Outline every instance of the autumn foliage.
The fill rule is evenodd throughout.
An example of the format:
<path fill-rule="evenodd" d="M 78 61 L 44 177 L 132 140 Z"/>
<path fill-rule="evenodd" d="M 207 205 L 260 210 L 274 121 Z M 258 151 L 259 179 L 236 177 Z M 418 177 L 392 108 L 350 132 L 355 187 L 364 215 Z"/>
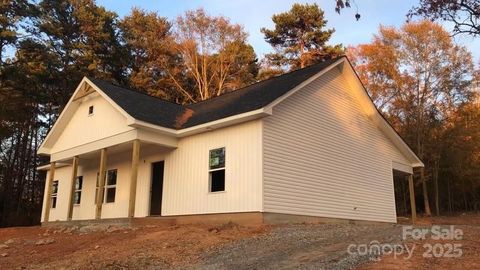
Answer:
<path fill-rule="evenodd" d="M 400 28 L 381 26 L 371 43 L 349 48 L 348 53 L 359 75 L 377 106 L 425 164 L 425 171 L 420 170 L 417 183 L 422 194 L 424 213 L 431 215 L 430 205 L 435 205 L 436 214 L 446 210 L 478 210 L 480 180 L 477 168 L 479 163 L 475 161 L 478 156 L 478 138 L 471 134 L 478 134 L 478 126 L 480 119 L 473 117 L 479 113 L 479 106 L 474 104 L 476 94 L 474 82 L 474 67 L 471 54 L 466 48 L 455 44 L 449 33 L 438 24 L 427 20 L 405 24 Z M 429 198 L 434 198 L 433 204 Z"/>

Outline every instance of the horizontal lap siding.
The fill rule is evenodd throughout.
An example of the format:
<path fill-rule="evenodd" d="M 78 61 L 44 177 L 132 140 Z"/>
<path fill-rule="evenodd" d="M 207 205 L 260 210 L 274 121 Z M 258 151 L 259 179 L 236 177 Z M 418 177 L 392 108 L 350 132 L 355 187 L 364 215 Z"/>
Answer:
<path fill-rule="evenodd" d="M 359 103 L 355 100 L 339 70 L 334 69 L 288 98 L 274 108 L 273 115 L 264 119 L 263 141 L 264 145 L 264 211 L 282 213 L 365 220 L 394 222 L 396 218 L 392 174 L 392 161 L 408 164 L 406 159 L 363 112 Z"/>

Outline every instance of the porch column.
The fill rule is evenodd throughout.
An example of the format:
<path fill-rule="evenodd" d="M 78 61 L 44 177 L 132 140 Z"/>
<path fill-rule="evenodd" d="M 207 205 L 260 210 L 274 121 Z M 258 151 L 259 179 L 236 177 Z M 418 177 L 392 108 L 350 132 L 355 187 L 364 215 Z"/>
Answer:
<path fill-rule="evenodd" d="M 49 220 L 49 215 L 51 207 L 51 201 L 52 187 L 54 178 L 55 170 L 55 162 L 51 162 L 50 165 L 50 169 L 48 174 L 48 178 L 46 183 L 47 187 L 46 198 L 45 208 L 44 215 L 44 222 L 48 222 Z"/>
<path fill-rule="evenodd" d="M 137 138 L 133 141 L 132 158 L 131 165 L 132 165 L 131 169 L 130 190 L 129 200 L 128 217 L 134 217 L 135 212 L 136 192 L 137 184 L 138 168 L 139 162 L 140 146 L 140 142 Z"/>
<path fill-rule="evenodd" d="M 96 201 L 96 213 L 95 217 L 96 219 L 100 219 L 101 218 L 101 214 L 104 197 L 104 189 L 106 177 L 107 152 L 107 148 L 102 148 L 101 151 L 99 170 L 99 178 L 98 180 L 99 184 Z"/>
<path fill-rule="evenodd" d="M 414 189 L 413 176 L 413 174 L 409 174 L 411 175 L 407 176 L 408 180 L 409 188 L 410 201 L 411 209 L 412 220 L 412 224 L 415 224 L 416 222 L 416 206 Z"/>
<path fill-rule="evenodd" d="M 72 165 L 71 185 L 71 188 L 69 196 L 69 203 L 67 219 L 69 221 L 73 220 L 72 219 L 73 211 L 74 199 L 75 189 L 77 176 L 79 159 L 77 155 L 73 158 Z"/>

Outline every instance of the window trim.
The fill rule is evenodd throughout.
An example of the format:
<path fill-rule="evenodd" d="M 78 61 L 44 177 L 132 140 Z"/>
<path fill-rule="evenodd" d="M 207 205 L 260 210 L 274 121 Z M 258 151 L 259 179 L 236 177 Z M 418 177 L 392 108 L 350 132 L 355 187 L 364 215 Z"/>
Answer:
<path fill-rule="evenodd" d="M 55 180 L 53 181 L 52 182 L 52 191 L 50 197 L 50 208 L 52 209 L 56 209 L 56 205 L 58 201 L 58 194 L 59 180 Z M 53 198 L 55 198 L 55 204 L 53 204 Z M 54 187 L 55 187 L 56 185 L 56 191 Z"/>
<path fill-rule="evenodd" d="M 77 177 L 75 181 L 74 198 L 74 204 L 72 205 L 76 206 L 80 206 L 82 199 L 81 201 L 81 196 L 83 188 L 83 176 L 77 176 Z M 80 198 L 79 203 L 76 203 L 75 200 L 75 194 L 78 194 L 76 193 L 80 193 Z M 81 180 L 81 184 L 79 185 L 79 189 L 77 189 L 77 182 L 80 178 Z"/>
<path fill-rule="evenodd" d="M 94 105 L 90 105 L 88 108 L 88 116 L 93 116 L 94 114 Z M 90 111 L 91 109 L 91 113 Z"/>
<path fill-rule="evenodd" d="M 226 191 L 226 170 L 227 166 L 226 157 L 227 157 L 226 153 L 226 149 L 226 146 L 216 147 L 208 150 L 208 194 L 214 194 L 225 193 Z M 211 152 L 215 150 L 222 149 L 223 147 L 224 155 L 224 162 L 223 167 L 211 169 L 210 166 L 210 158 Z M 212 175 L 211 173 L 216 171 L 220 171 L 223 170 L 224 172 L 224 189 L 222 190 L 216 191 L 212 191 Z"/>
<path fill-rule="evenodd" d="M 104 204 L 108 204 L 115 203 L 116 199 L 116 194 L 118 175 L 118 169 L 111 169 L 106 171 L 106 176 L 104 188 Z M 115 180 L 115 184 L 113 185 L 109 185 L 108 182 L 108 176 L 110 171 L 114 171 L 116 172 L 115 175 L 116 175 Z M 107 202 L 107 195 L 108 189 L 115 189 L 115 193 L 114 200 L 111 202 Z"/>
<path fill-rule="evenodd" d="M 105 179 L 103 190 L 103 199 L 102 204 L 110 204 L 115 203 L 116 195 L 117 184 L 118 178 L 118 169 L 114 168 L 116 169 L 110 169 L 106 170 Z M 108 173 L 111 171 L 117 171 L 115 185 L 108 185 Z M 115 189 L 115 197 L 113 202 L 109 202 L 105 201 L 107 200 L 106 194 L 107 196 L 107 189 Z M 95 204 L 97 198 L 99 186 L 99 172 L 97 172 L 97 177 L 95 193 Z"/>

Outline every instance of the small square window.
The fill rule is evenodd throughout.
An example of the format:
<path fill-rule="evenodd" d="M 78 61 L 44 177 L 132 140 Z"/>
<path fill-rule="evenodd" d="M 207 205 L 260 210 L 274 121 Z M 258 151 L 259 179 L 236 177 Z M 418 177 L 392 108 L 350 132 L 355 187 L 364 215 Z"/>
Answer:
<path fill-rule="evenodd" d="M 88 114 L 91 115 L 94 113 L 94 106 L 89 106 Z"/>
<path fill-rule="evenodd" d="M 117 175 L 117 170 L 109 170 L 107 173 L 108 177 L 107 175 L 107 181 L 106 185 L 110 186 L 111 185 L 116 185 Z"/>
<path fill-rule="evenodd" d="M 106 191 L 106 203 L 110 203 L 115 202 L 115 197 L 116 189 L 114 188 L 107 188 Z"/>
<path fill-rule="evenodd" d="M 225 191 L 225 170 L 223 169 L 219 170 L 213 171 L 210 172 L 210 192 L 214 192 Z"/>
<path fill-rule="evenodd" d="M 210 151 L 209 166 L 210 170 L 221 168 L 225 167 L 225 148 L 220 148 L 211 150 Z"/>

